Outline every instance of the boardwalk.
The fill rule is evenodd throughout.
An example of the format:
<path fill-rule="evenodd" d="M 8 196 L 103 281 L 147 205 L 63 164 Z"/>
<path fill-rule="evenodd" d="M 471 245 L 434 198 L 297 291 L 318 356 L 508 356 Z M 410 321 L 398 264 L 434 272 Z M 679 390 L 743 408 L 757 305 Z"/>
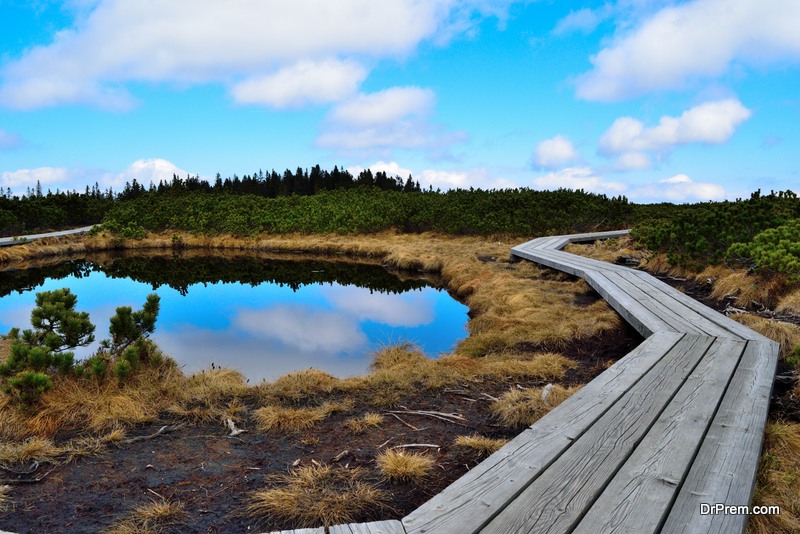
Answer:
<path fill-rule="evenodd" d="M 37 239 L 52 237 L 59 237 L 88 232 L 94 226 L 87 226 L 79 228 L 61 231 L 20 236 L 0 238 L 0 247 L 22 244 Z"/>
<path fill-rule="evenodd" d="M 328 533 L 484 533 L 715 532 L 744 532 L 748 515 L 701 514 L 701 504 L 748 505 L 751 501 L 778 354 L 778 344 L 717 313 L 645 273 L 561 252 L 566 243 L 622 236 L 627 231 L 540 238 L 512 248 L 513 255 L 582 277 L 646 338 L 642 344 L 498 451 L 402 520 L 330 527 Z M 301 531 L 322 534 L 323 528 Z"/>

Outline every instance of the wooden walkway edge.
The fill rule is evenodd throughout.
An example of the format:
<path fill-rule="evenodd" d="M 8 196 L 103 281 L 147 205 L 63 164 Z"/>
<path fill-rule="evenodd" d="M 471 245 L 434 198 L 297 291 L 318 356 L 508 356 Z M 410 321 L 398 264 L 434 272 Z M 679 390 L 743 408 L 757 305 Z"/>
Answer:
<path fill-rule="evenodd" d="M 513 440 L 400 521 L 386 521 L 290 531 L 310 534 L 539 533 L 745 532 L 748 514 L 704 514 L 704 505 L 748 506 L 751 502 L 779 351 L 778 344 L 705 306 L 643 272 L 561 252 L 567 243 L 621 237 L 629 231 L 619 231 L 538 238 L 514 247 L 510 254 L 584 278 L 613 308 L 646 338 L 643 343 Z"/>
<path fill-rule="evenodd" d="M 94 226 L 86 226 L 84 227 L 67 230 L 52 232 L 11 237 L 0 238 L 0 247 L 23 244 L 27 243 L 33 240 L 51 237 L 59 237 L 89 232 Z"/>

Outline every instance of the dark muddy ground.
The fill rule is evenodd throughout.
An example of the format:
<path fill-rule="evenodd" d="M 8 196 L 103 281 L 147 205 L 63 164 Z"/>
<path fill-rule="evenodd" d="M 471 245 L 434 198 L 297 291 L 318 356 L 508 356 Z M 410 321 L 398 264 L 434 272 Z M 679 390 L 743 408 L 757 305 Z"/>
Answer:
<path fill-rule="evenodd" d="M 12 484 L 12 508 L 0 514 L 0 530 L 23 533 L 69 533 L 102 531 L 133 507 L 163 498 L 183 503 L 189 518 L 173 532 L 251 532 L 290 528 L 296 525 L 253 520 L 242 513 L 250 492 L 266 487 L 268 475 L 287 472 L 292 465 L 311 465 L 312 461 L 335 465 L 366 468 L 372 481 L 392 494 L 388 508 L 357 518 L 361 521 L 403 517 L 481 461 L 472 453 L 452 445 L 456 436 L 476 433 L 495 438 L 511 438 L 523 429 L 510 430 L 499 427 L 491 415 L 487 395 L 497 397 L 512 387 L 537 387 L 545 383 L 529 381 L 488 381 L 465 383 L 433 394 L 419 393 L 402 399 L 398 404 L 413 410 L 430 410 L 462 414 L 466 420 L 465 426 L 426 417 L 403 415 L 404 421 L 419 429 L 415 431 L 389 415 L 379 428 L 357 435 L 352 434 L 343 424 L 346 419 L 362 413 L 358 410 L 333 415 L 309 431 L 289 434 L 262 434 L 254 431 L 252 422 L 240 425 L 252 431 L 230 438 L 226 428 L 218 424 L 188 427 L 120 447 L 110 446 L 101 456 L 81 458 L 67 465 L 43 465 L 33 474 L 16 477 L 29 480 L 51 471 L 41 482 Z M 577 341 L 557 350 L 580 363 L 580 368 L 570 371 L 562 383 L 567 386 L 585 383 L 642 341 L 634 330 L 627 327 L 586 340 Z M 373 457 L 384 448 L 411 443 L 441 444 L 439 449 L 425 449 L 436 461 L 435 474 L 421 484 L 397 484 L 380 480 Z M 172 420 L 166 419 L 137 428 L 128 435 L 150 435 Z M 556 348 L 530 345 L 519 349 L 542 351 Z M 0 477 L 13 478 L 10 473 L 0 471 Z"/>

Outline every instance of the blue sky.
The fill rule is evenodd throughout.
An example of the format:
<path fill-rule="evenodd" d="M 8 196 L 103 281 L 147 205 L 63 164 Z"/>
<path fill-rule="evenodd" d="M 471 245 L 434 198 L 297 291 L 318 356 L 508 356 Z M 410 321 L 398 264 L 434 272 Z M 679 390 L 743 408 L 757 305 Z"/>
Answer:
<path fill-rule="evenodd" d="M 708 200 L 746 196 L 755 189 L 797 190 L 800 167 L 800 3 L 795 0 L 626 0 L 589 2 L 485 0 L 239 0 L 232 2 L 109 0 L 0 0 L 0 186 L 22 193 L 39 180 L 44 188 L 118 187 L 134 178 L 144 183 L 187 173 L 204 177 L 242 175 L 264 170 L 337 165 L 356 171 L 367 167 L 417 179 L 426 187 L 485 187 L 582 188 L 643 202 Z"/>

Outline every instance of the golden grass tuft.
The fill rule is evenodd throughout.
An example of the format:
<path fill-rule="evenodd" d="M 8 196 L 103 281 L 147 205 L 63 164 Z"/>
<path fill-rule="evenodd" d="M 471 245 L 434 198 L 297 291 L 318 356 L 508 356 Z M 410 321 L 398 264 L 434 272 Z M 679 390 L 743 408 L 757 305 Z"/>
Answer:
<path fill-rule="evenodd" d="M 424 365 L 429 362 L 429 358 L 418 349 L 409 343 L 402 343 L 396 345 L 386 346 L 374 353 L 371 365 L 373 370 L 385 370 L 415 367 L 420 365 Z"/>
<path fill-rule="evenodd" d="M 766 277 L 757 275 L 751 275 L 744 271 L 735 271 L 720 277 L 715 281 L 711 295 L 712 298 L 720 300 L 730 295 L 736 296 L 735 305 L 739 307 L 749 307 L 753 301 L 769 308 L 773 308 L 777 302 L 780 295 L 785 292 L 786 282 L 781 276 Z"/>
<path fill-rule="evenodd" d="M 385 418 L 383 415 L 377 413 L 369 412 L 360 417 L 348 419 L 345 423 L 346 428 L 354 434 L 360 434 L 371 428 L 379 427 L 384 422 Z"/>
<path fill-rule="evenodd" d="M 244 377 L 241 372 L 232 369 L 216 368 L 217 369 L 206 370 L 191 376 L 187 379 L 184 389 L 184 398 L 189 399 L 197 399 L 208 400 L 243 394 L 247 389 L 247 385 Z"/>
<path fill-rule="evenodd" d="M 435 464 L 434 460 L 424 454 L 398 449 L 386 450 L 378 455 L 375 460 L 381 472 L 388 480 L 396 482 L 408 482 L 419 483 L 425 479 L 429 475 Z"/>
<path fill-rule="evenodd" d="M 454 442 L 455 446 L 467 448 L 476 452 L 481 457 L 488 456 L 495 452 L 504 446 L 509 441 L 504 439 L 496 439 L 476 434 L 467 436 L 467 435 L 458 436 Z"/>
<path fill-rule="evenodd" d="M 501 377 L 530 378 L 549 381 L 562 378 L 569 369 L 577 368 L 577 363 L 560 354 L 554 353 L 538 353 L 529 360 L 522 360 L 513 354 L 488 355 L 477 372 L 484 376 L 489 375 Z"/>
<path fill-rule="evenodd" d="M 791 323 L 774 320 L 748 314 L 732 314 L 730 318 L 767 337 L 779 343 L 781 348 L 781 355 L 785 357 L 793 353 L 795 345 L 800 344 L 800 327 Z"/>
<path fill-rule="evenodd" d="M 12 502 L 11 495 L 11 486 L 7 485 L 0 485 L 0 512 L 4 512 L 8 510 L 11 506 Z"/>
<path fill-rule="evenodd" d="M 312 427 L 317 423 L 323 420 L 333 413 L 344 411 L 352 408 L 352 402 L 328 402 L 316 407 L 289 407 L 270 405 L 255 410 L 253 414 L 259 429 L 263 431 L 294 431 L 307 429 Z"/>
<path fill-rule="evenodd" d="M 31 461 L 46 462 L 53 462 L 64 453 L 64 449 L 55 445 L 52 440 L 38 437 L 33 437 L 17 443 L 11 442 L 0 442 L 0 463 L 25 462 Z"/>
<path fill-rule="evenodd" d="M 800 289 L 795 289 L 784 296 L 779 300 L 774 310 L 779 313 L 794 314 L 800 314 Z"/>
<path fill-rule="evenodd" d="M 363 480 L 363 471 L 358 468 L 352 469 L 336 468 L 325 465 L 312 465 L 291 470 L 288 474 L 283 474 L 273 477 L 278 486 L 253 492 L 247 507 L 248 514 L 257 519 L 279 522 L 301 528 L 308 527 L 328 526 L 337 524 L 352 523 L 368 514 L 377 514 L 385 507 L 388 496 L 385 492 Z"/>
<path fill-rule="evenodd" d="M 320 395 L 329 394 L 333 391 L 339 380 L 326 372 L 315 369 L 309 369 L 283 375 L 273 382 L 258 386 L 259 393 L 265 397 L 278 399 L 295 403 L 314 398 Z"/>
<path fill-rule="evenodd" d="M 166 531 L 181 524 L 188 516 L 182 503 L 165 500 L 153 502 L 136 507 L 116 523 L 104 531 L 107 534 L 157 533 Z"/>
<path fill-rule="evenodd" d="M 800 532 L 800 494 L 797 490 L 797 485 L 800 480 L 800 424 L 775 421 L 768 424 L 766 429 L 764 448 L 758 474 L 756 489 L 753 500 L 753 505 L 776 505 L 781 507 L 781 515 L 759 515 L 750 517 L 747 532 L 751 534 L 771 534 L 777 532 Z"/>
<path fill-rule="evenodd" d="M 565 388 L 559 385 L 553 385 L 548 394 L 544 396 L 545 388 L 521 389 L 511 389 L 496 401 L 492 403 L 491 408 L 501 425 L 511 427 L 527 426 L 531 425 L 574 393 L 579 387 Z"/>

